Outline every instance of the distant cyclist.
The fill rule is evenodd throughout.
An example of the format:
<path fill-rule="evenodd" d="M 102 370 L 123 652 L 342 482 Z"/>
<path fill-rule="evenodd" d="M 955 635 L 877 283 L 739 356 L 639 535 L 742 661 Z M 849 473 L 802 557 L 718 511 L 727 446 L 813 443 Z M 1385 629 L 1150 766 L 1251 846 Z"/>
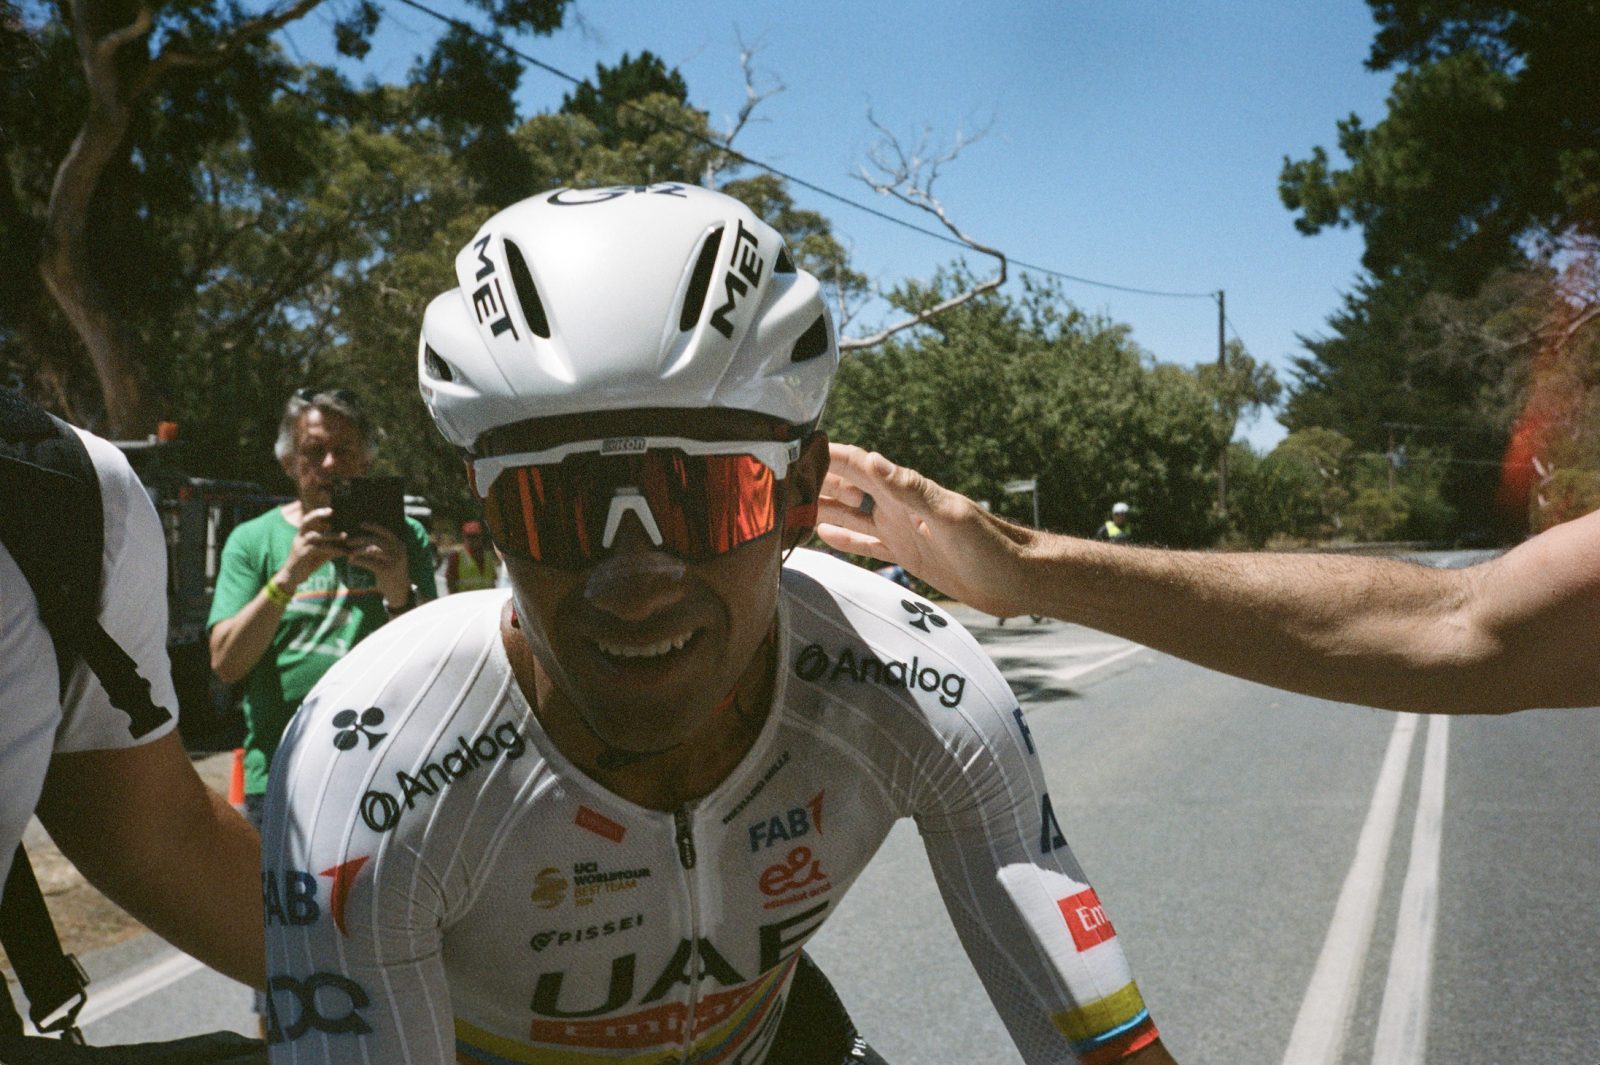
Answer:
<path fill-rule="evenodd" d="M 842 560 L 794 549 L 810 535 L 829 450 L 817 423 L 839 360 L 820 284 L 796 266 L 778 234 L 739 201 L 695 186 L 665 185 L 547 192 L 495 214 L 456 259 L 459 287 L 433 300 L 424 317 L 419 357 L 422 392 L 442 433 L 459 449 L 514 588 L 451 596 L 377 632 L 324 677 L 286 734 L 269 792 L 263 868 L 275 1063 L 812 1063 L 879 1062 L 803 950 L 900 817 L 915 817 L 957 932 L 1026 1062 L 1168 1062 L 1107 914 L 1068 848 L 1018 701 L 977 643 L 939 608 Z"/>
<path fill-rule="evenodd" d="M 1112 542 L 1128 542 L 1131 538 L 1130 507 L 1126 502 L 1118 501 L 1112 507 L 1110 516 L 1093 534 L 1093 539 Z"/>

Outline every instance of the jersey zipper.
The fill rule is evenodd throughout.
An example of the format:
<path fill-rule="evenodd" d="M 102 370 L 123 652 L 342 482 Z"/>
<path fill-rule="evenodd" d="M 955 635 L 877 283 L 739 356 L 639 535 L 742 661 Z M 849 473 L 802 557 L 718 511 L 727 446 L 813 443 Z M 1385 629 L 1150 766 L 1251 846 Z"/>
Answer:
<path fill-rule="evenodd" d="M 686 1064 L 693 1051 L 694 1039 L 695 1014 L 699 996 L 698 970 L 699 966 L 698 950 L 700 923 L 696 873 L 696 854 L 692 830 L 692 814 L 688 806 L 683 806 L 674 811 L 675 840 L 680 864 L 685 872 L 689 910 L 688 933 L 691 946 L 688 967 L 691 976 L 684 1032 L 685 1050 L 683 1060 Z"/>

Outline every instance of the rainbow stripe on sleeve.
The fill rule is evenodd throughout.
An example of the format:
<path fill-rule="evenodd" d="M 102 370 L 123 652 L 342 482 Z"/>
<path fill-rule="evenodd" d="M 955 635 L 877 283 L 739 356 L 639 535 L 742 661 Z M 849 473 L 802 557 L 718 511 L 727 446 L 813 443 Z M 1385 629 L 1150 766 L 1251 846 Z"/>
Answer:
<path fill-rule="evenodd" d="M 1135 983 L 1131 982 L 1110 995 L 1084 1006 L 1054 1014 L 1052 1020 L 1058 1030 L 1065 1036 L 1084 1065 L 1102 1065 L 1122 1059 L 1151 1044 L 1159 1035 Z"/>

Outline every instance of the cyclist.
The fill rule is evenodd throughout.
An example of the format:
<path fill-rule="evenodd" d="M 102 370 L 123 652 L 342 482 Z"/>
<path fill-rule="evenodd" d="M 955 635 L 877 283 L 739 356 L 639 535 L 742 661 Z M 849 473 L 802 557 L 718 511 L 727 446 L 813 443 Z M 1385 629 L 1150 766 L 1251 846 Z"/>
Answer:
<path fill-rule="evenodd" d="M 1384 559 L 1261 553 L 1246 555 L 1154 550 L 1126 551 L 1011 524 L 911 469 L 853 446 L 835 444 L 821 512 L 820 536 L 838 550 L 900 563 L 921 580 L 980 609 L 993 612 L 1034 611 L 1107 631 L 1218 671 L 1322 698 L 1401 711 L 1450 714 L 1501 713 L 1536 707 L 1586 707 L 1600 704 L 1600 673 L 1589 637 L 1600 625 L 1600 513 L 1593 513 L 1548 530 L 1492 561 L 1463 570 L 1444 570 Z"/>
<path fill-rule="evenodd" d="M 795 548 L 810 535 L 828 451 L 817 425 L 839 356 L 819 282 L 796 267 L 778 234 L 740 202 L 703 188 L 661 185 L 543 193 L 491 217 L 455 261 L 460 285 L 427 307 L 418 358 L 422 392 L 441 431 L 461 451 L 513 589 L 452 595 L 380 630 L 326 675 L 288 729 L 268 794 L 263 865 L 275 1063 L 695 1062 L 764 1065 L 877 1061 L 803 950 L 900 816 L 915 816 L 961 939 L 1025 1061 L 1168 1062 L 1115 934 L 1052 814 L 1039 759 L 1016 699 L 978 644 L 941 610 L 846 562 Z"/>
<path fill-rule="evenodd" d="M 1131 536 L 1129 525 L 1130 506 L 1125 502 L 1119 501 L 1112 506 L 1109 519 L 1094 531 L 1093 539 L 1112 542 L 1127 542 Z"/>

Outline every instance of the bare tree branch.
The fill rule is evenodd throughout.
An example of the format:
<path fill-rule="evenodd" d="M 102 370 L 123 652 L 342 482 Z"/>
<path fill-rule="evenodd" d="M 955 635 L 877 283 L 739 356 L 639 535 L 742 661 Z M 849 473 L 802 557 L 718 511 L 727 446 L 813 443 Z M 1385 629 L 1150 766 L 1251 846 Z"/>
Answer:
<path fill-rule="evenodd" d="M 216 46 L 201 52 L 187 52 L 175 46 L 164 48 L 132 88 L 131 95 L 137 97 L 159 84 L 174 68 L 211 69 L 224 65 L 245 45 L 301 17 L 320 4 L 323 0 L 294 0 L 262 15 L 242 22 L 233 27 L 225 40 Z"/>
<path fill-rule="evenodd" d="M 757 88 L 754 58 L 764 46 L 760 41 L 753 45 L 746 43 L 736 30 L 739 47 L 739 62 L 744 81 L 745 97 L 739 110 L 725 130 L 711 132 L 712 137 L 725 148 L 731 150 L 734 140 L 751 121 L 757 107 L 766 100 L 784 91 L 786 87 L 782 80 L 772 74 L 769 87 L 763 90 Z M 716 175 L 728 166 L 729 159 L 714 157 L 706 163 L 701 184 L 707 188 L 713 187 Z"/>
<path fill-rule="evenodd" d="M 957 226 L 933 191 L 941 167 L 957 158 L 963 149 L 984 135 L 988 127 L 970 135 L 959 129 L 950 148 L 938 149 L 931 145 L 932 132 L 925 128 L 916 147 L 909 155 L 897 137 L 876 119 L 869 108 L 868 121 L 880 134 L 879 142 L 868 152 L 868 159 L 878 172 L 876 178 L 864 165 L 856 176 L 875 191 L 933 215 L 954 236 L 966 246 L 997 259 L 998 269 L 995 276 L 866 337 L 841 339 L 839 346 L 842 353 L 867 349 L 881 344 L 894 334 L 924 323 L 942 313 L 1000 287 L 1007 278 L 1007 257 L 999 249 L 981 243 Z"/>

